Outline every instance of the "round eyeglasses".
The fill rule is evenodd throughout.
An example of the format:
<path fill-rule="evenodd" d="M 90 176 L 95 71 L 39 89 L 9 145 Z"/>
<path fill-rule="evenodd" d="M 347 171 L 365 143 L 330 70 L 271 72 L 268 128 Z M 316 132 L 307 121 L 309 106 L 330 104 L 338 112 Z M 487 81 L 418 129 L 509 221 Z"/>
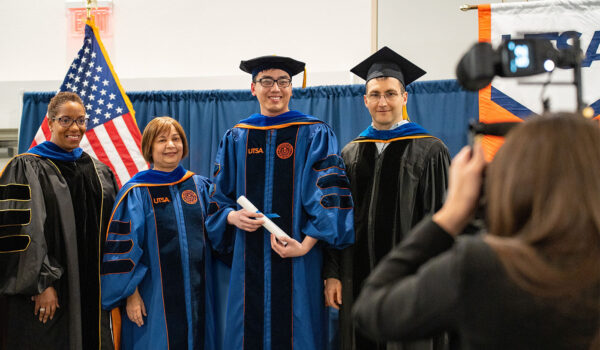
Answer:
<path fill-rule="evenodd" d="M 273 78 L 262 78 L 255 81 L 255 82 L 259 83 L 261 86 L 266 88 L 273 87 L 276 82 L 278 86 L 280 88 L 285 88 L 290 86 L 291 84 L 291 79 L 287 78 L 271 79 Z"/>
<path fill-rule="evenodd" d="M 383 94 L 375 93 L 371 93 L 367 95 L 367 101 L 372 103 L 373 102 L 379 102 L 379 101 L 383 96 L 387 102 L 392 102 L 396 100 L 399 96 L 398 92 L 389 91 Z"/>

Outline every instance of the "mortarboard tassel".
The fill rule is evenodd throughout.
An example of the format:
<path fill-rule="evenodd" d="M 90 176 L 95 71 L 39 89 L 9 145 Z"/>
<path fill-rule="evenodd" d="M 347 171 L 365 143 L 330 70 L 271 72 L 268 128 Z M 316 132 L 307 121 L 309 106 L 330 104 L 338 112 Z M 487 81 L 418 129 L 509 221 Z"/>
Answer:
<path fill-rule="evenodd" d="M 304 67 L 303 77 L 303 81 L 302 86 L 303 89 L 306 88 L 306 67 Z"/>
<path fill-rule="evenodd" d="M 405 120 L 410 121 L 410 119 L 408 115 L 406 106 L 405 104 L 402 108 L 402 119 Z"/>

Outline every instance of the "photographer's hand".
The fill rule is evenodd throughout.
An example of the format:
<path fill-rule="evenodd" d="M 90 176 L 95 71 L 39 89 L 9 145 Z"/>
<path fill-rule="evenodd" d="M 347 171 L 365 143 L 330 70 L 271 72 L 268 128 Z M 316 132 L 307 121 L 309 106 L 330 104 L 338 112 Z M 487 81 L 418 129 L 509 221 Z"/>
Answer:
<path fill-rule="evenodd" d="M 448 194 L 445 202 L 441 209 L 433 215 L 433 220 L 446 231 L 453 236 L 458 235 L 470 221 L 476 209 L 481 190 L 483 171 L 486 165 L 483 150 L 481 144 L 477 143 L 473 147 L 465 146 L 454 158 L 450 168 Z"/>

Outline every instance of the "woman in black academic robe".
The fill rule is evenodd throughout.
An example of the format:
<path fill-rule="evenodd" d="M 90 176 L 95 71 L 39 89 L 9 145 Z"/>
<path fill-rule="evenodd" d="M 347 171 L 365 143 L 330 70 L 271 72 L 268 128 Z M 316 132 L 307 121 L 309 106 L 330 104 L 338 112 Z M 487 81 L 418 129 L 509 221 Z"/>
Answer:
<path fill-rule="evenodd" d="M 61 92 L 52 99 L 48 107 L 48 125 L 52 134 L 51 139 L 12 159 L 0 175 L 0 294 L 6 298 L 0 317 L 5 324 L 3 346 L 8 349 L 112 349 L 107 313 L 100 310 L 100 290 L 99 267 L 103 244 L 103 236 L 118 187 L 113 174 L 108 167 L 81 150 L 79 144 L 86 131 L 87 119 L 82 100 L 75 93 Z"/>

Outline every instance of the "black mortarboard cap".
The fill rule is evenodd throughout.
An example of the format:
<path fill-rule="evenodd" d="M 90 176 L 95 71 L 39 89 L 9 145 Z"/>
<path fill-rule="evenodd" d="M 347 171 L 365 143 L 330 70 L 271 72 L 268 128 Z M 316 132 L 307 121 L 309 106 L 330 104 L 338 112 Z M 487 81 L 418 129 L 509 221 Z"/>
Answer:
<path fill-rule="evenodd" d="M 259 72 L 270 69 L 281 69 L 288 73 L 291 77 L 299 73 L 304 71 L 305 63 L 287 57 L 271 55 L 272 56 L 264 56 L 240 62 L 240 69 L 245 72 L 252 74 L 253 79 Z"/>
<path fill-rule="evenodd" d="M 425 71 L 386 46 L 382 48 L 350 70 L 351 72 L 368 81 L 374 78 L 383 77 L 392 77 L 398 79 L 405 87 L 425 74 Z"/>

